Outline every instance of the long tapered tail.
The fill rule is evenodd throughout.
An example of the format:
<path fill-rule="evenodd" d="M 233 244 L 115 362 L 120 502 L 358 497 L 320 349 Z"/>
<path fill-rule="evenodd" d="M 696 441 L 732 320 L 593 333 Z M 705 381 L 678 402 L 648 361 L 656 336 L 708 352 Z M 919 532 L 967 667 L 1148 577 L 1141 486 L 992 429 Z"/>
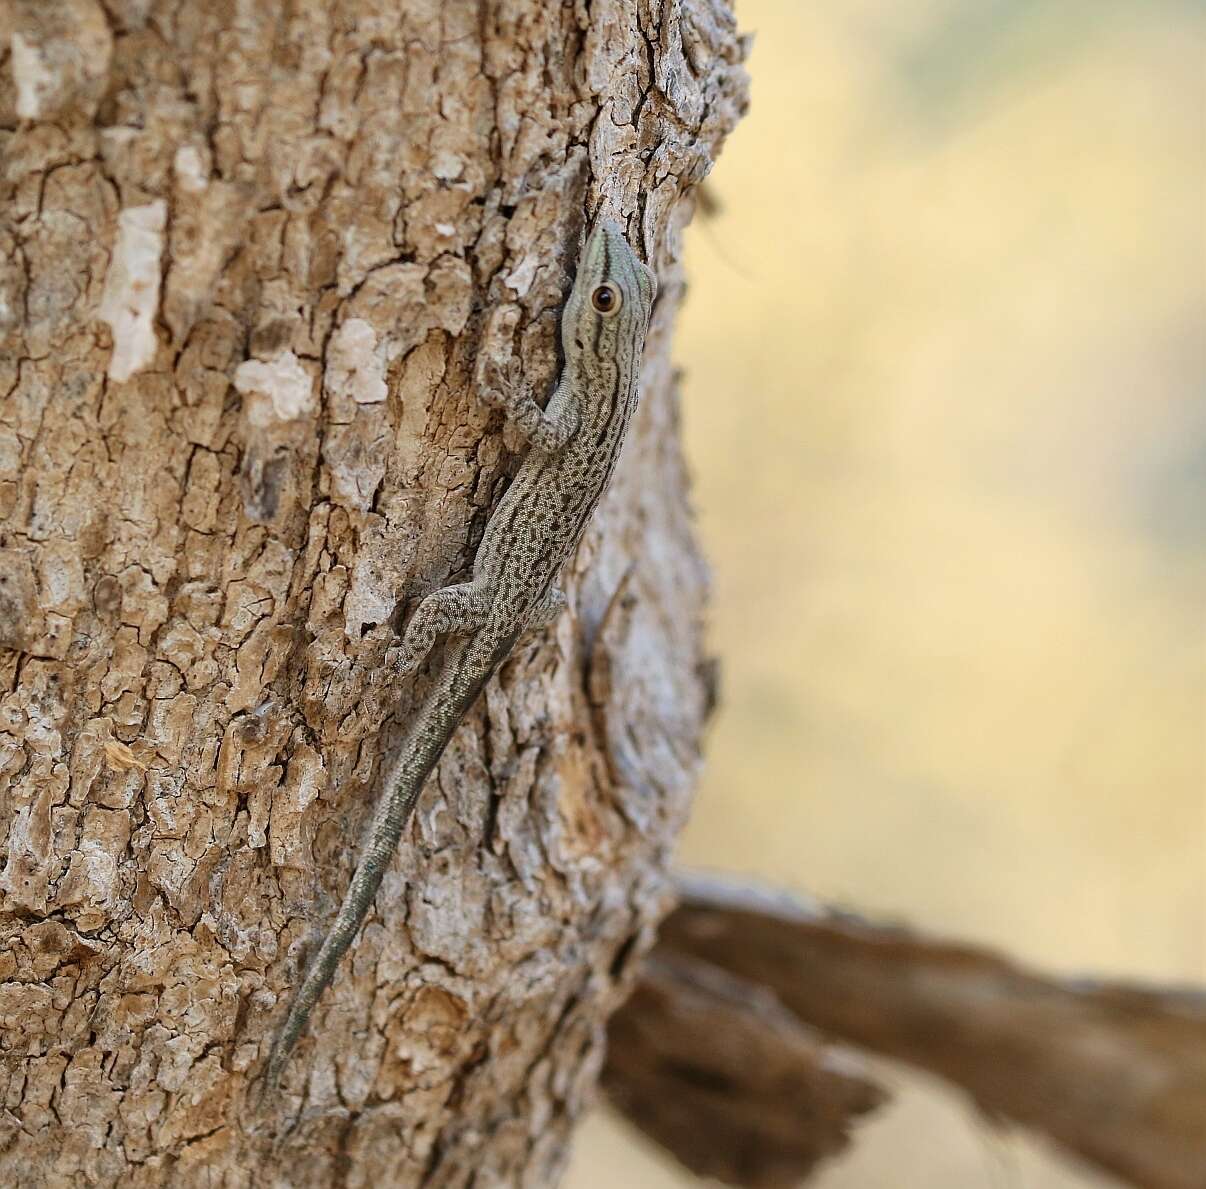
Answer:
<path fill-rule="evenodd" d="M 273 1044 L 267 1071 L 268 1085 L 274 1088 L 295 1044 L 307 1026 L 310 1013 L 333 978 L 337 966 L 356 935 L 372 903 L 404 829 L 426 781 L 454 731 L 495 667 L 495 657 L 482 658 L 472 645 L 450 648 L 445 659 L 445 673 L 421 705 L 385 783 L 386 791 L 376 811 L 360 860 L 335 920 L 296 993 L 285 1022 Z"/>

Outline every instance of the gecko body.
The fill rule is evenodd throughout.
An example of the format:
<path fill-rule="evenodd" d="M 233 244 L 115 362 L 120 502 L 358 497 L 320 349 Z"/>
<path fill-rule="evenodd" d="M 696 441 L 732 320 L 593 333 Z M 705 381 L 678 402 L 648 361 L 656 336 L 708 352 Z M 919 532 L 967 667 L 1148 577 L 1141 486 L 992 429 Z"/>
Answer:
<path fill-rule="evenodd" d="M 502 408 L 529 443 L 529 451 L 486 526 L 469 581 L 439 589 L 420 601 L 398 650 L 397 673 L 402 676 L 415 672 L 440 636 L 448 638 L 440 671 L 413 719 L 383 783 L 384 791 L 351 883 L 334 922 L 297 991 L 268 1060 L 269 1083 L 275 1085 L 291 1051 L 365 917 L 424 784 L 468 709 L 523 633 L 549 625 L 566 605 L 556 577 L 576 546 L 611 477 L 637 402 L 640 361 L 656 288 L 655 274 L 639 260 L 616 225 L 600 220 L 585 243 L 560 325 L 565 367 L 543 410 L 532 398 L 505 385 L 486 381 L 481 395 Z"/>

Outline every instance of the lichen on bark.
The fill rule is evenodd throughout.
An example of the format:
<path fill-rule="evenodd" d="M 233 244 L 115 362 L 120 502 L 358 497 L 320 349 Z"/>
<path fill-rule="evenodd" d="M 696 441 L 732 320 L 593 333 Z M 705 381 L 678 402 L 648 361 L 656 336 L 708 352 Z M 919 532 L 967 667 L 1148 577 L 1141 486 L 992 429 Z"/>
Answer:
<path fill-rule="evenodd" d="M 666 860 L 695 781 L 706 698 L 699 622 L 707 582 L 687 508 L 669 340 L 682 290 L 678 243 L 700 181 L 745 105 L 744 46 L 721 0 L 547 3 L 542 0 L 355 0 L 310 4 L 232 0 L 10 0 L 0 18 L 0 1181 L 21 1186 L 547 1184 L 600 1068 L 602 1030 L 667 902 Z M 256 1109 L 253 1089 L 284 999 L 345 888 L 381 762 L 414 700 L 383 663 L 406 603 L 462 574 L 519 449 L 472 388 L 483 349 L 542 392 L 557 372 L 555 325 L 583 225 L 598 211 L 625 221 L 663 286 L 643 370 L 643 405 L 612 489 L 566 577 L 573 613 L 520 647 L 450 744 L 350 957 L 319 1009 L 274 1109 Z"/>

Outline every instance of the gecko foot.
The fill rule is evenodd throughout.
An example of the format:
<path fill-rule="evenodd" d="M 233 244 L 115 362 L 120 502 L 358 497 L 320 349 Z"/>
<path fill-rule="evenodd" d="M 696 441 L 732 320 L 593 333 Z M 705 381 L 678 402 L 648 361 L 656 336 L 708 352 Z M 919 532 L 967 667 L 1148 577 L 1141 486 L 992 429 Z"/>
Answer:
<path fill-rule="evenodd" d="M 415 673 L 439 636 L 469 634 L 482 627 L 489 605 L 484 587 L 474 581 L 445 587 L 425 597 L 419 605 L 407 626 L 403 640 L 391 661 L 399 675 L 404 676 Z"/>
<path fill-rule="evenodd" d="M 568 601 L 564 592 L 556 587 L 550 587 L 543 599 L 531 612 L 526 629 L 529 632 L 538 632 L 552 625 L 568 607 Z"/>

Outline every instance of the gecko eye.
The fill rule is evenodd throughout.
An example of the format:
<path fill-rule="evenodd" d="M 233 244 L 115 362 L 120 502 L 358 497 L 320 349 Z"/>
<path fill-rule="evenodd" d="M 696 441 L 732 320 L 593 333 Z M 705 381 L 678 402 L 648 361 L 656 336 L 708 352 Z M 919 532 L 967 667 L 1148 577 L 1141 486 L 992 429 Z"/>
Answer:
<path fill-rule="evenodd" d="M 591 295 L 591 304 L 598 313 L 605 315 L 612 315 L 620 309 L 622 304 L 622 297 L 618 288 L 612 282 L 605 282 L 594 289 Z"/>

